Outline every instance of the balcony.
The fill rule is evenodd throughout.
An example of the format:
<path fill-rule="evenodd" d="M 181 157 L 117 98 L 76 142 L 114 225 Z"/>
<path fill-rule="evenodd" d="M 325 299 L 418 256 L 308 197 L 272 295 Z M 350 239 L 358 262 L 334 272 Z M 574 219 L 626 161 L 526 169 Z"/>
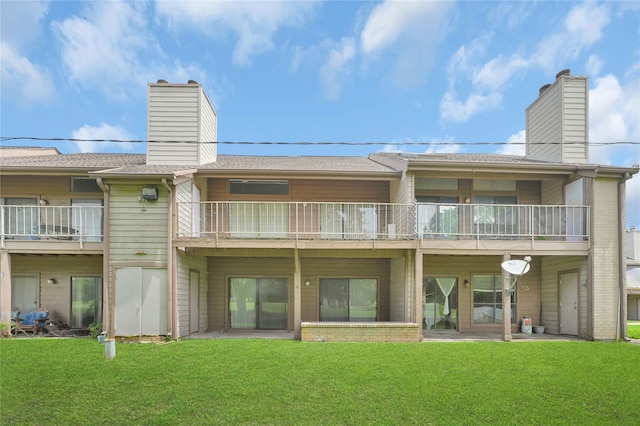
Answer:
<path fill-rule="evenodd" d="M 469 241 L 501 240 L 589 242 L 589 210 L 587 206 L 539 205 L 440 204 L 421 203 L 417 204 L 348 203 L 208 202 L 194 203 L 182 202 L 177 205 L 178 215 L 177 239 L 228 240 L 326 240 L 332 241 L 419 240 L 423 244 L 431 242 L 441 247 L 447 246 L 446 240 Z"/>
<path fill-rule="evenodd" d="M 8 206 L 0 206 L 0 237 L 3 243 L 7 240 L 36 241 L 50 240 L 86 242 L 103 242 L 103 206 L 34 206 L 28 205 Z"/>
<path fill-rule="evenodd" d="M 403 204 L 357 203 L 323 203 L 301 202 L 286 203 L 272 202 L 205 202 L 197 203 L 179 202 L 177 207 L 178 213 L 178 224 L 177 237 L 184 239 L 211 239 L 296 240 L 350 240 L 354 241 L 385 240 L 408 240 L 415 239 L 415 206 Z"/>

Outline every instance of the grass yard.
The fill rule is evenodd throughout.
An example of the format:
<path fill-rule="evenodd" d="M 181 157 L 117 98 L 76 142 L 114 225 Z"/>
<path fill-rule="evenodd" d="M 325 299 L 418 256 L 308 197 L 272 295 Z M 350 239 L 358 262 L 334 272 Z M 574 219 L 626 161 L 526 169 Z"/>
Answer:
<path fill-rule="evenodd" d="M 624 343 L 536 341 L 501 342 L 345 343 L 319 343 L 279 340 L 190 340 L 160 344 L 117 343 L 115 359 L 105 361 L 103 346 L 90 339 L 14 339 L 0 339 L 0 424 L 5 425 L 51 424 L 56 425 L 99 424 L 251 424 L 303 425 L 436 424 L 638 424 L 640 417 L 638 366 L 640 362 L 640 345 Z"/>
<path fill-rule="evenodd" d="M 640 339 L 640 321 L 635 321 L 629 320 L 627 323 L 627 336 L 634 339 Z"/>

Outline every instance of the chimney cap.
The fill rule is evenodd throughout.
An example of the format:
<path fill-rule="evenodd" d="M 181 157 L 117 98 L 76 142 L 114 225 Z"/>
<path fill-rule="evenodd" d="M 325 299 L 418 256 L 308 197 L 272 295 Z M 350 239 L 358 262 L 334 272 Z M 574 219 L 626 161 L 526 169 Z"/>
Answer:
<path fill-rule="evenodd" d="M 188 84 L 200 84 L 196 81 L 191 79 L 189 81 L 188 79 Z"/>
<path fill-rule="evenodd" d="M 549 83 L 540 87 L 539 91 L 539 95 L 541 95 L 552 85 Z"/>
<path fill-rule="evenodd" d="M 158 82 L 156 83 L 161 84 L 168 84 L 167 80 L 161 79 L 160 79 L 156 81 Z"/>
<path fill-rule="evenodd" d="M 565 75 L 570 75 L 570 69 L 564 69 L 556 74 L 555 78 L 557 79 L 562 76 Z"/>

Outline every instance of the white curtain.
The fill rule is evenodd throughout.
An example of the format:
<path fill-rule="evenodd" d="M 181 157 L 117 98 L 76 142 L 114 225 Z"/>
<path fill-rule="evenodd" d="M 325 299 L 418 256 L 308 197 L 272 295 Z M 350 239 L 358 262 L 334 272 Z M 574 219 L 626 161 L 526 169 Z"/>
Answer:
<path fill-rule="evenodd" d="M 436 281 L 440 289 L 445 297 L 443 313 L 445 315 L 449 315 L 450 313 L 449 300 L 449 296 L 452 290 L 456 283 L 457 278 L 436 278 Z"/>

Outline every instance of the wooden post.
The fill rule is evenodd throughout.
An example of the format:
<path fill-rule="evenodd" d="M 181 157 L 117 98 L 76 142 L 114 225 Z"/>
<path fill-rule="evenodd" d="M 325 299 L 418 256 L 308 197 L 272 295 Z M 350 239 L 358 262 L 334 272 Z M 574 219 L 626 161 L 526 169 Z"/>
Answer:
<path fill-rule="evenodd" d="M 512 340 L 511 327 L 511 275 L 503 269 L 502 272 L 502 288 L 500 289 L 502 293 L 503 331 L 503 341 L 507 342 Z M 507 253 L 503 255 L 503 262 L 510 260 L 510 254 Z"/>
<path fill-rule="evenodd" d="M 294 339 L 301 340 L 301 272 L 299 252 L 297 248 L 294 251 L 294 310 L 293 308 L 294 316 Z"/>

